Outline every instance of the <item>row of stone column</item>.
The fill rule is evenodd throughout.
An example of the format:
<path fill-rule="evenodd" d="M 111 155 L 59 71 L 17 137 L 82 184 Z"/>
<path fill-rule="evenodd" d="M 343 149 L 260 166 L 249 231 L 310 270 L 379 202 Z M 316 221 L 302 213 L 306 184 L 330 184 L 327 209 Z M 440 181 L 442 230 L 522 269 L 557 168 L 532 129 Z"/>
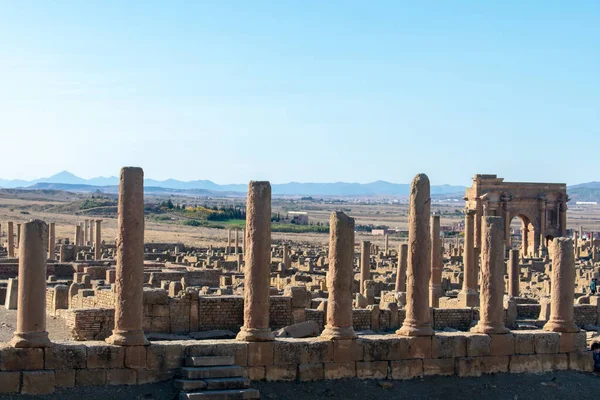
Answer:
<path fill-rule="evenodd" d="M 237 229 L 233 229 L 235 236 L 235 241 L 234 254 L 238 255 L 240 249 L 239 242 L 239 237 L 240 229 L 235 228 Z M 228 234 L 227 241 L 227 246 L 225 250 L 225 252 L 227 255 L 231 254 L 232 243 L 232 239 L 231 235 L 232 229 L 228 229 L 227 234 Z M 244 231 L 242 230 L 243 239 L 243 243 L 242 252 L 244 251 L 246 244 L 245 245 L 245 240 Z"/>

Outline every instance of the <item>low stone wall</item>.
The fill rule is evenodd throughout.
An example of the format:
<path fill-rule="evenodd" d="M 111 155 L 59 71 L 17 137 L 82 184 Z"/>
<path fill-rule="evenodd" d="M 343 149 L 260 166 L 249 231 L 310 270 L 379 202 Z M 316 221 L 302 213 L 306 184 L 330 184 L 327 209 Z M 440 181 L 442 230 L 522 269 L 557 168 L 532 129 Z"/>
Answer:
<path fill-rule="evenodd" d="M 598 305 L 576 304 L 574 307 L 574 314 L 575 322 L 578 326 L 582 327 L 585 325 L 596 325 L 598 317 Z"/>
<path fill-rule="evenodd" d="M 80 341 L 103 340 L 110 336 L 114 327 L 114 309 L 104 309 L 94 308 L 92 309 L 62 309 L 56 310 L 57 315 L 64 320 L 71 336 L 75 340 Z"/>
<path fill-rule="evenodd" d="M 434 329 L 438 330 L 442 330 L 445 328 L 450 328 L 463 331 L 467 331 L 471 325 L 474 319 L 473 310 L 472 308 L 458 308 L 452 309 L 434 308 L 433 313 Z"/>
<path fill-rule="evenodd" d="M 517 304 L 517 318 L 524 319 L 537 319 L 539 316 L 541 308 L 540 304 Z"/>
<path fill-rule="evenodd" d="M 356 340 L 327 341 L 318 338 L 304 339 L 279 339 L 273 342 L 241 342 L 230 340 L 156 342 L 144 347 L 122 347 L 109 345 L 103 342 L 89 342 L 82 344 L 68 342 L 56 343 L 48 349 L 18 349 L 0 346 L 0 393 L 48 394 L 60 387 L 142 384 L 169 380 L 178 375 L 185 357 L 230 355 L 234 357 L 236 364 L 245 367 L 247 375 L 251 380 L 285 381 L 308 381 L 346 378 L 402 380 L 434 375 L 455 375 L 461 377 L 470 377 L 499 372 L 532 373 L 566 369 L 588 371 L 593 369 L 592 353 L 585 351 L 585 333 L 565 334 L 534 331 L 516 331 L 505 335 L 489 335 L 466 333 L 439 333 L 432 337 L 403 337 L 391 334 L 363 336 Z"/>

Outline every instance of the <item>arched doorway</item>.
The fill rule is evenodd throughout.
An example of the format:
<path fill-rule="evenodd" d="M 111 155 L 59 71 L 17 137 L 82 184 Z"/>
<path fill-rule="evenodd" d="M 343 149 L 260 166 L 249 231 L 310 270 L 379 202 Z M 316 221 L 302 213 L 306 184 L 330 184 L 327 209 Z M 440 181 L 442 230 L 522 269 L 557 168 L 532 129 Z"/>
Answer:
<path fill-rule="evenodd" d="M 518 214 L 511 219 L 510 228 L 510 234 L 511 238 L 510 247 L 513 249 L 519 249 L 522 257 L 526 257 L 534 253 L 534 227 L 531 223 L 529 218 L 522 214 Z"/>

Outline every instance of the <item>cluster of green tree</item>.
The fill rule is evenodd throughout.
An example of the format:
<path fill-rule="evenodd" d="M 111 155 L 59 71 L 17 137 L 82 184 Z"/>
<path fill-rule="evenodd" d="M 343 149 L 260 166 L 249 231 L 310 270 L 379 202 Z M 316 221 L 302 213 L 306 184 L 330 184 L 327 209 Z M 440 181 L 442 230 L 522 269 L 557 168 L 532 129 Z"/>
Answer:
<path fill-rule="evenodd" d="M 295 233 L 329 233 L 329 226 L 307 225 L 282 224 L 273 224 L 271 228 L 272 232 Z"/>
<path fill-rule="evenodd" d="M 379 225 L 375 226 L 371 225 L 356 225 L 355 227 L 355 231 L 362 232 L 370 232 L 374 229 L 388 229 L 389 227 L 385 225 Z"/>
<path fill-rule="evenodd" d="M 110 199 L 102 198 L 92 198 L 88 199 L 85 199 L 81 204 L 78 209 L 85 210 L 100 207 L 115 206 L 117 205 L 116 201 Z"/>

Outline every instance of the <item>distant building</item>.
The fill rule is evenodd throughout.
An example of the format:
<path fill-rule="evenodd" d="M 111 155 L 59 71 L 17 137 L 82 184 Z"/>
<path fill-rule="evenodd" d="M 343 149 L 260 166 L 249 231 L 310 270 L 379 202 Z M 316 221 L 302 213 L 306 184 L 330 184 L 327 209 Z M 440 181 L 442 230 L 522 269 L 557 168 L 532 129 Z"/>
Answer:
<path fill-rule="evenodd" d="M 388 234 L 393 234 L 397 232 L 395 230 L 387 229 L 372 229 L 371 234 L 374 235 L 380 235 L 382 236 Z"/>
<path fill-rule="evenodd" d="M 289 212 L 288 213 L 288 219 L 291 219 L 292 224 L 303 225 L 309 225 L 309 219 L 308 214 L 307 212 L 291 211 Z"/>

